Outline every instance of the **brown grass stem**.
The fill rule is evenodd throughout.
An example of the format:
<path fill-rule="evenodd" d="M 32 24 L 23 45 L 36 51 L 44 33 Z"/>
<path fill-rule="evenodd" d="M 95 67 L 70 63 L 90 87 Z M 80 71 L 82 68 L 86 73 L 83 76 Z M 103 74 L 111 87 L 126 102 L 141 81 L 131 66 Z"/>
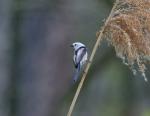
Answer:
<path fill-rule="evenodd" d="M 120 0 L 116 0 L 116 1 L 106 21 L 107 22 L 105 22 L 103 27 L 102 27 L 96 42 L 93 48 L 91 55 L 89 59 L 89 62 L 88 62 L 82 77 L 77 89 L 76 93 L 75 94 L 70 107 L 68 112 L 67 116 L 71 116 L 75 105 L 78 97 L 83 85 L 85 79 L 87 75 L 92 62 L 94 58 L 96 52 L 99 46 L 100 42 L 102 39 L 103 33 L 107 24 L 108 23 L 110 19 L 113 14 L 114 10 L 115 9 L 117 4 L 119 1 Z"/>

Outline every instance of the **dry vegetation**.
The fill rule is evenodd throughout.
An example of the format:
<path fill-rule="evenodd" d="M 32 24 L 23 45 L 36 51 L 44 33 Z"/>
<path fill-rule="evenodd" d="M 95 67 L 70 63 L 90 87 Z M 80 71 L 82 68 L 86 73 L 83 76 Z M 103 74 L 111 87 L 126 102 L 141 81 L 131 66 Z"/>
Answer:
<path fill-rule="evenodd" d="M 103 39 L 106 39 L 115 47 L 116 55 L 122 59 L 124 64 L 128 65 L 135 75 L 139 71 L 147 82 L 147 79 L 145 75 L 146 66 L 144 65 L 150 61 L 150 0 L 118 0 L 118 1 L 115 8 L 113 13 L 111 14 L 111 18 L 109 19 L 107 23 L 104 27 L 103 35 Z"/>

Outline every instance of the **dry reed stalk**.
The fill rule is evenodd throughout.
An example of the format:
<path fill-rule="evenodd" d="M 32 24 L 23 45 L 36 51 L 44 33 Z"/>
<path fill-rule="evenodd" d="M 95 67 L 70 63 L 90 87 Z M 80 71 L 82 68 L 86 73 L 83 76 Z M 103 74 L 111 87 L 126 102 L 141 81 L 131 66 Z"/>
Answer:
<path fill-rule="evenodd" d="M 67 114 L 67 116 L 71 116 L 75 105 L 76 103 L 76 101 L 82 88 L 83 84 L 88 72 L 94 57 L 97 50 L 99 46 L 100 42 L 102 39 L 103 33 L 107 24 L 109 21 L 113 13 L 115 8 L 116 8 L 116 6 L 119 1 L 120 0 L 116 0 L 116 1 L 112 9 L 110 14 L 101 30 L 99 33 L 98 38 L 93 48 L 91 55 L 89 59 L 89 62 L 88 62 L 82 77 L 77 89 L 76 93 L 75 94 L 71 104 L 69 108 L 69 110 Z"/>

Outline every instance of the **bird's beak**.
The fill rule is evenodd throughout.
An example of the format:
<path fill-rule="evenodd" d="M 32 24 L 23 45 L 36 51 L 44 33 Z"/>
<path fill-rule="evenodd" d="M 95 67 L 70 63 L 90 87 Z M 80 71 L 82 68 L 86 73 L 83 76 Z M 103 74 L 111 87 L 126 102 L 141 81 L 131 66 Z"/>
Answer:
<path fill-rule="evenodd" d="M 73 47 L 72 43 L 70 46 L 71 47 Z"/>

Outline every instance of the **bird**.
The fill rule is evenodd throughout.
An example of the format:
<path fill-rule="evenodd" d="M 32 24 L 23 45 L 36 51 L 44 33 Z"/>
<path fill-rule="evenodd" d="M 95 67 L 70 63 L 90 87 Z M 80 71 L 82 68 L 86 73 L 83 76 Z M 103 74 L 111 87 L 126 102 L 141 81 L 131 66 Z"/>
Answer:
<path fill-rule="evenodd" d="M 70 46 L 73 47 L 74 51 L 73 59 L 74 65 L 76 70 L 74 76 L 73 75 L 73 80 L 75 83 L 78 79 L 80 72 L 81 69 L 88 59 L 87 47 L 82 43 L 80 42 L 75 42 Z"/>

